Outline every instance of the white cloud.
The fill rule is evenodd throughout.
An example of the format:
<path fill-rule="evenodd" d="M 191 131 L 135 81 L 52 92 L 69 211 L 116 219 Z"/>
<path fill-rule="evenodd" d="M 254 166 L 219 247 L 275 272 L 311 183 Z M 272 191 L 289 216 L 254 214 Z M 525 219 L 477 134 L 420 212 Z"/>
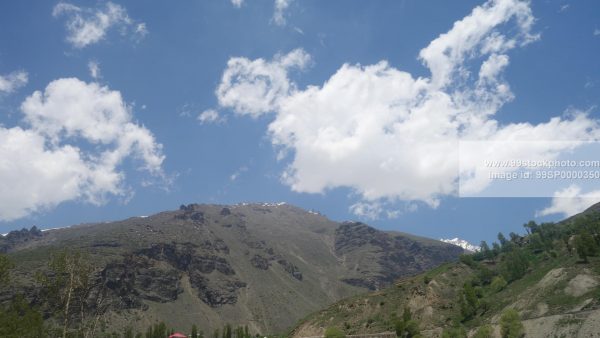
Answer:
<path fill-rule="evenodd" d="M 570 6 L 569 4 L 565 4 L 563 5 L 559 8 L 559 12 L 563 12 L 567 10 Z"/>
<path fill-rule="evenodd" d="M 90 75 L 93 79 L 97 79 L 101 78 L 100 66 L 98 62 L 93 60 L 92 60 L 88 62 L 88 67 L 90 74 Z"/>
<path fill-rule="evenodd" d="M 600 29 L 596 28 L 597 29 L 594 29 L 593 35 L 596 36 L 600 36 Z"/>
<path fill-rule="evenodd" d="M 282 26 L 286 24 L 285 12 L 286 10 L 290 5 L 293 0 L 275 0 L 274 5 L 273 22 L 277 25 Z"/>
<path fill-rule="evenodd" d="M 219 105 L 254 117 L 274 112 L 268 131 L 273 144 L 291 155 L 291 161 L 281 178 L 296 192 L 320 193 L 336 187 L 350 187 L 363 199 L 351 209 L 355 212 L 370 215 L 377 212 L 377 203 L 400 201 L 422 201 L 436 208 L 441 196 L 456 195 L 458 176 L 458 141 L 466 140 L 539 140 L 542 146 L 533 150 L 538 155 L 552 148 L 547 140 L 600 140 L 600 130 L 597 121 L 589 118 L 585 113 L 575 113 L 565 117 L 556 117 L 538 125 L 529 123 L 502 124 L 492 118 L 502 106 L 514 98 L 509 86 L 501 75 L 510 62 L 508 51 L 536 40 L 539 36 L 531 32 L 534 21 L 528 2 L 515 0 L 496 0 L 475 8 L 468 16 L 454 23 L 451 30 L 439 36 L 420 52 L 419 57 L 431 73 L 430 77 L 413 77 L 410 73 L 394 68 L 385 61 L 367 66 L 344 64 L 325 83 L 300 89 L 289 77 L 290 64 L 302 68 L 310 58 L 305 52 L 297 50 L 285 56 L 276 56 L 273 61 L 231 58 L 217 91 Z M 468 168 L 461 174 L 472 175 L 474 168 Z"/>
<path fill-rule="evenodd" d="M 406 213 L 414 212 L 418 210 L 418 205 L 412 202 L 404 203 L 403 207 L 399 207 L 398 205 L 393 205 L 385 201 L 378 200 L 376 201 L 360 201 L 351 205 L 348 210 L 360 219 L 371 220 L 376 220 L 385 218 L 390 219 L 394 219 Z"/>
<path fill-rule="evenodd" d="M 241 8 L 242 4 L 243 6 L 244 0 L 231 0 L 232 5 L 237 8 Z"/>
<path fill-rule="evenodd" d="M 0 221 L 17 219 L 39 211 L 51 208 L 65 201 L 80 200 L 95 204 L 103 204 L 110 195 L 127 198 L 132 193 L 124 184 L 125 174 L 118 168 L 126 158 L 136 158 L 142 168 L 157 176 L 163 176 L 161 167 L 164 157 L 161 152 L 162 146 L 157 143 L 149 130 L 133 122 L 130 108 L 123 100 L 120 93 L 94 83 L 86 83 L 73 78 L 55 80 L 48 85 L 44 92 L 36 91 L 22 103 L 21 110 L 25 116 L 24 122 L 28 127 L 0 128 Z"/>
<path fill-rule="evenodd" d="M 22 87 L 26 85 L 28 81 L 28 73 L 24 71 L 15 71 L 5 75 L 0 75 L 0 93 L 4 93 L 9 94 Z"/>
<path fill-rule="evenodd" d="M 236 181 L 241 175 L 247 171 L 248 171 L 248 167 L 247 166 L 243 166 L 237 169 L 234 173 L 230 175 L 230 181 Z"/>
<path fill-rule="evenodd" d="M 232 108 L 237 114 L 247 114 L 255 117 L 274 110 L 279 106 L 279 101 L 287 96 L 297 88 L 288 79 L 288 70 L 295 68 L 302 69 L 311 61 L 309 55 L 301 49 L 297 49 L 285 55 L 277 55 L 271 62 L 263 59 L 250 60 L 242 57 L 232 58 L 228 61 L 227 68 L 222 77 L 221 82 L 216 93 L 220 106 Z"/>
<path fill-rule="evenodd" d="M 137 23 L 135 27 L 135 35 L 140 39 L 144 38 L 148 33 L 147 27 L 145 23 Z"/>
<path fill-rule="evenodd" d="M 224 122 L 224 118 L 219 115 L 219 112 L 213 109 L 208 109 L 199 114 L 197 118 L 200 123 L 201 124 L 220 123 Z"/>
<path fill-rule="evenodd" d="M 129 17 L 125 8 L 109 1 L 102 8 L 82 8 L 65 2 L 61 2 L 56 5 L 53 10 L 53 16 L 58 17 L 63 15 L 67 17 L 66 22 L 67 34 L 67 41 L 77 48 L 82 48 L 100 41 L 105 38 L 108 31 L 114 27 L 119 29 L 122 34 L 126 34 L 129 29 L 137 39 L 142 38 L 147 34 L 146 23 L 137 23 Z"/>
<path fill-rule="evenodd" d="M 537 217 L 555 214 L 560 214 L 566 217 L 572 216 L 583 211 L 595 203 L 600 202 L 600 191 L 592 191 L 585 193 L 583 193 L 580 187 L 576 185 L 572 185 L 555 193 L 550 206 L 540 211 L 536 212 L 536 217 Z"/>

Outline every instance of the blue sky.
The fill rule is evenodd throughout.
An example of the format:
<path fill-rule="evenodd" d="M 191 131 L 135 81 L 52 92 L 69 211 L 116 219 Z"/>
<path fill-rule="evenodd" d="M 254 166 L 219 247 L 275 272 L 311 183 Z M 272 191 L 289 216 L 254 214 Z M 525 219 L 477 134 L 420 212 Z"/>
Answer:
<path fill-rule="evenodd" d="M 482 239 L 493 240 L 498 232 L 522 231 L 521 225 L 531 219 L 542 221 L 559 219 L 596 201 L 591 194 L 569 198 L 457 198 L 456 181 L 448 155 L 461 139 L 496 140 L 512 137 L 529 140 L 578 139 L 598 142 L 600 87 L 600 4 L 596 1 L 344 1 L 256 1 L 138 2 L 117 0 L 84 2 L 14 1 L 0 3 L 0 155 L 0 226 L 4 232 L 34 224 L 44 228 L 146 215 L 192 203 L 286 202 L 319 211 L 335 220 L 359 219 L 383 229 L 404 231 L 436 238 L 461 237 L 477 244 Z"/>

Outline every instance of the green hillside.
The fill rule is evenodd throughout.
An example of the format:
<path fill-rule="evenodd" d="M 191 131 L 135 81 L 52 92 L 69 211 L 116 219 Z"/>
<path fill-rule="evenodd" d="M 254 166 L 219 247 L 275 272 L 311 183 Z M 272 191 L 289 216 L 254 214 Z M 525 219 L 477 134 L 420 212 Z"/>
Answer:
<path fill-rule="evenodd" d="M 527 235 L 511 234 L 508 239 L 500 234 L 498 242 L 491 247 L 482 243 L 483 249 L 480 253 L 461 256 L 460 262 L 449 263 L 417 276 L 402 279 L 389 288 L 366 294 L 350 297 L 304 319 L 290 334 L 296 337 L 321 335 L 328 327 L 336 327 L 349 334 L 375 333 L 394 330 L 403 323 L 402 317 L 407 308 L 422 337 L 430 337 L 528 337 L 596 337 L 600 330 L 600 215 L 596 206 L 581 214 L 560 223 L 536 224 L 532 222 L 524 225 Z M 509 331 L 511 309 L 517 310 L 518 320 L 513 320 L 513 333 Z M 523 326 L 519 329 L 519 319 Z"/>

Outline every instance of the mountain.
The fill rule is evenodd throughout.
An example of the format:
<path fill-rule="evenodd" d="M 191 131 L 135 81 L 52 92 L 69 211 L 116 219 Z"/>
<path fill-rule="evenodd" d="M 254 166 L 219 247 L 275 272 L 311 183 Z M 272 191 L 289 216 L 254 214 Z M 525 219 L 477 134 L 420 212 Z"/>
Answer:
<path fill-rule="evenodd" d="M 454 239 L 440 239 L 440 241 L 458 246 L 469 252 L 476 252 L 480 250 L 480 247 L 472 244 L 465 240 L 457 238 L 452 238 Z"/>
<path fill-rule="evenodd" d="M 12 232 L 0 240 L 0 246 L 16 264 L 11 288 L 0 292 L 0 301 L 25 290 L 27 298 L 34 303 L 41 297 L 35 274 L 46 271 L 51 253 L 63 249 L 86 253 L 95 267 L 93 274 L 93 293 L 108 309 L 104 317 L 109 330 L 117 330 L 130 325 L 139 331 L 158 321 L 164 321 L 175 328 L 188 329 L 194 324 L 209 332 L 226 324 L 248 325 L 251 332 L 270 333 L 285 331 L 304 316 L 343 298 L 388 286 L 399 278 L 411 276 L 457 258 L 463 252 L 461 248 L 434 240 L 396 232 L 384 232 L 359 222 L 334 222 L 315 212 L 311 212 L 283 203 L 216 205 L 182 205 L 179 210 L 169 211 L 146 217 L 136 217 L 116 222 L 85 224 L 40 232 L 36 229 Z"/>
<path fill-rule="evenodd" d="M 327 327 L 336 327 L 348 334 L 363 334 L 393 331 L 408 308 L 424 337 L 450 337 L 473 337 L 477 331 L 491 330 L 492 334 L 483 334 L 477 337 L 501 337 L 502 316 L 514 309 L 522 322 L 524 337 L 595 337 L 600 330 L 600 211 L 599 204 L 582 213 L 559 223 L 536 224 L 531 222 L 525 225 L 529 234 L 524 236 L 513 235 L 510 239 L 487 250 L 461 256 L 459 262 L 448 263 L 421 274 L 401 279 L 392 286 L 370 293 L 351 296 L 305 318 L 290 334 L 294 337 L 320 336 Z"/>

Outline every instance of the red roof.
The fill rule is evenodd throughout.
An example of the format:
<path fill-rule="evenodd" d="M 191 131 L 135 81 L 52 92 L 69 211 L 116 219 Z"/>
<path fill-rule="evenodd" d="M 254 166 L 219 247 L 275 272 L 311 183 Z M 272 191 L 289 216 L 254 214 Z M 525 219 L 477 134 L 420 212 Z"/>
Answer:
<path fill-rule="evenodd" d="M 168 337 L 171 338 L 187 338 L 187 336 L 181 333 L 180 333 L 177 332 L 172 334 Z"/>

